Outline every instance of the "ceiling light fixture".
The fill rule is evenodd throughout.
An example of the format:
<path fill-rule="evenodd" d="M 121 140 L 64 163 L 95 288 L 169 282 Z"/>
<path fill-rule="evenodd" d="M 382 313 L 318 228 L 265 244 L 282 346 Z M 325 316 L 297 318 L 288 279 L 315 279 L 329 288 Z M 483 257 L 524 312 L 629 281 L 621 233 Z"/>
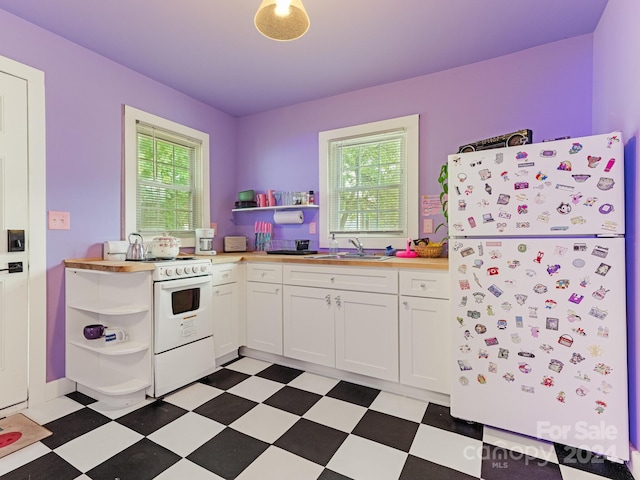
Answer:
<path fill-rule="evenodd" d="M 304 35 L 309 28 L 310 22 L 309 18 L 301 0 L 263 0 L 255 16 L 254 21 L 257 29 L 265 36 L 272 39 L 280 41 L 287 41 L 296 39 Z"/>

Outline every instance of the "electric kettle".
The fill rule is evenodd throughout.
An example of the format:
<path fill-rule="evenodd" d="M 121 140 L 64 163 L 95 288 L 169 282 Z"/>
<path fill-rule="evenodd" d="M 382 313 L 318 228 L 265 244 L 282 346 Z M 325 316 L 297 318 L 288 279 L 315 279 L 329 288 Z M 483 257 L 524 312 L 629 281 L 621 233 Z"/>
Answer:
<path fill-rule="evenodd" d="M 131 261 L 143 261 L 145 256 L 144 252 L 144 248 L 143 239 L 141 235 L 137 233 L 132 233 L 128 235 L 129 245 L 126 255 L 126 260 Z M 133 243 L 131 237 L 137 237 Z"/>

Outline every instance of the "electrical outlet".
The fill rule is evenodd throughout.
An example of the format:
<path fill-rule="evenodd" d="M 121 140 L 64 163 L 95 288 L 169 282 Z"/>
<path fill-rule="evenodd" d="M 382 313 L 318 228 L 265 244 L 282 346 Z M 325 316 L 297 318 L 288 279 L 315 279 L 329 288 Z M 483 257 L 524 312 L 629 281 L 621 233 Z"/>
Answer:
<path fill-rule="evenodd" d="M 210 228 L 214 230 L 216 236 L 218 235 L 218 231 L 217 222 L 210 222 Z"/>
<path fill-rule="evenodd" d="M 309 223 L 309 234 L 313 235 L 316 234 L 317 230 L 317 226 L 316 222 L 313 222 Z"/>
<path fill-rule="evenodd" d="M 62 230 L 70 230 L 70 212 L 52 211 L 48 211 L 48 228 L 51 230 L 55 229 Z"/>
<path fill-rule="evenodd" d="M 433 219 L 423 219 L 423 232 L 421 233 L 428 234 L 433 233 Z"/>

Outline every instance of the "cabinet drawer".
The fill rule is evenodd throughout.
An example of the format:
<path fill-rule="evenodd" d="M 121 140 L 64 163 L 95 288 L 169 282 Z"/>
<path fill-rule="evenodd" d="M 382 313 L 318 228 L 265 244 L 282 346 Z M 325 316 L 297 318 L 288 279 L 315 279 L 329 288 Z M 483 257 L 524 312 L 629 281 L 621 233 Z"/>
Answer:
<path fill-rule="evenodd" d="M 398 294 L 398 271 L 385 269 L 359 268 L 348 267 L 295 265 L 284 265 L 283 284 L 319 287 L 327 287 L 335 289 L 394 294 Z"/>
<path fill-rule="evenodd" d="M 239 280 L 239 264 L 235 263 L 229 263 L 227 264 L 219 264 L 213 265 L 212 270 L 212 277 L 213 285 L 219 285 L 236 282 Z"/>
<path fill-rule="evenodd" d="M 429 271 L 419 270 L 404 270 L 399 272 L 400 286 L 400 293 L 403 295 L 448 299 L 450 298 L 450 277 L 448 272 L 438 271 L 433 270 Z"/>
<path fill-rule="evenodd" d="M 271 283 L 282 283 L 283 272 L 282 265 L 278 264 L 260 263 L 248 263 L 246 273 L 247 281 L 251 281 Z"/>

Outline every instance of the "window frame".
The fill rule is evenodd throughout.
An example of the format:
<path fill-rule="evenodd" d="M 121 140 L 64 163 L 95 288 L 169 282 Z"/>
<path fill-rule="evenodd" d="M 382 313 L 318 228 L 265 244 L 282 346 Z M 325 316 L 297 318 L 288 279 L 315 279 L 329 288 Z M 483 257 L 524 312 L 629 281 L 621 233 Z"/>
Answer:
<path fill-rule="evenodd" d="M 405 247 L 407 238 L 418 238 L 419 222 L 419 114 L 415 114 L 391 119 L 319 132 L 319 177 L 320 199 L 326 199 L 325 203 L 321 205 L 319 217 L 319 248 L 328 248 L 330 239 L 329 224 L 329 159 L 331 142 L 344 138 L 373 136 L 377 133 L 393 130 L 404 129 L 407 135 L 406 140 L 406 173 L 404 177 L 406 197 L 406 217 L 403 232 L 396 235 L 370 234 L 335 234 L 340 249 L 354 248 L 348 240 L 357 236 L 362 242 L 366 249 L 383 249 L 390 244 L 396 248 Z"/>
<path fill-rule="evenodd" d="M 125 104 L 124 109 L 124 153 L 123 168 L 124 176 L 122 238 L 126 239 L 130 233 L 137 232 L 144 236 L 145 232 L 138 232 L 137 221 L 137 126 L 139 122 L 182 136 L 191 138 L 200 142 L 200 146 L 196 151 L 196 168 L 201 170 L 197 176 L 200 180 L 196 186 L 201 200 L 200 211 L 200 218 L 196 218 L 196 228 L 208 228 L 210 224 L 210 189 L 209 166 L 209 135 L 205 133 Z M 195 247 L 195 231 L 174 234 L 180 239 L 182 247 Z M 158 232 L 146 232 L 151 236 L 159 235 Z M 153 239 L 145 237 L 145 241 Z"/>

